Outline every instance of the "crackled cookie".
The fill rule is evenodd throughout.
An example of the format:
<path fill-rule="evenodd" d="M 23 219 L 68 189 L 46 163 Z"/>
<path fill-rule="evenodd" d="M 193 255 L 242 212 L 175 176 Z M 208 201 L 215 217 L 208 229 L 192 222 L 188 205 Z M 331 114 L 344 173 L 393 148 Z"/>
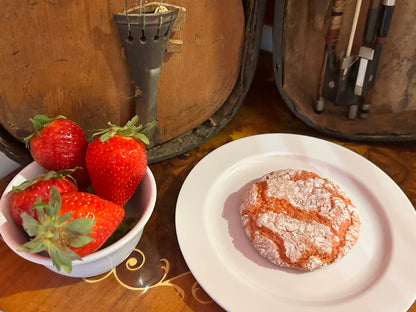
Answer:
<path fill-rule="evenodd" d="M 241 202 L 240 211 L 242 224 L 253 245 L 263 257 L 280 266 L 312 271 L 334 262 L 344 256 L 356 242 L 359 236 L 360 224 L 360 218 L 357 210 L 345 193 L 331 181 L 312 172 L 303 170 L 286 169 L 269 173 L 253 183 L 244 194 Z"/>

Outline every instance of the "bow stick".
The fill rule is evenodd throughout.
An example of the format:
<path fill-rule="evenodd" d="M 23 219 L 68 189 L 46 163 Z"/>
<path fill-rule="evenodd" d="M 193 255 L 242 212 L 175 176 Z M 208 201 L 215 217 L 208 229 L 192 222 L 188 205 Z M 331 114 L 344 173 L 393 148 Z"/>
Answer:
<path fill-rule="evenodd" d="M 362 94 L 365 95 L 363 103 L 360 109 L 360 116 L 365 119 L 368 115 L 370 107 L 372 100 L 374 85 L 383 46 L 390 28 L 394 8 L 395 4 L 395 0 L 383 0 L 382 3 L 378 27 L 377 33 L 374 46 L 374 54 L 373 58 L 369 63 L 366 70 L 363 82 L 363 90 Z"/>
<path fill-rule="evenodd" d="M 368 61 L 372 60 L 374 56 L 374 51 L 373 47 L 374 43 L 374 40 L 376 36 L 378 16 L 379 14 L 380 0 L 372 0 L 368 9 L 367 14 L 366 22 L 363 35 L 363 40 L 362 45 L 360 49 L 359 56 L 360 57 L 359 66 L 356 83 L 355 86 L 354 93 L 361 96 L 366 93 L 364 87 L 364 82 L 365 74 L 367 69 Z"/>
<path fill-rule="evenodd" d="M 349 39 L 343 64 L 343 74 L 346 75 L 350 64 L 352 63 L 351 52 L 354 39 L 358 21 L 359 16 L 362 2 L 362 0 L 357 0 L 353 19 L 352 26 Z"/>
<path fill-rule="evenodd" d="M 355 57 L 351 55 L 352 47 L 354 40 L 359 16 L 362 2 L 362 0 L 357 0 L 352 24 L 348 43 L 344 58 L 341 63 L 341 72 L 339 76 L 337 92 L 335 101 L 335 105 L 344 106 L 350 106 L 356 104 L 358 101 L 358 97 L 354 93 L 354 89 L 357 66 L 356 67 Z"/>
<path fill-rule="evenodd" d="M 335 98 L 336 90 L 336 78 L 338 75 L 338 64 L 335 49 L 339 39 L 339 34 L 342 23 L 343 16 L 346 0 L 335 0 L 332 6 L 331 12 L 331 16 L 329 25 L 326 36 L 325 52 L 320 75 L 318 97 L 315 107 L 316 112 L 323 112 L 325 104 L 325 99 L 329 99 L 333 100 Z"/>
<path fill-rule="evenodd" d="M 379 13 L 380 4 L 380 0 L 371 0 L 367 13 L 366 21 L 363 34 L 362 45 L 359 52 L 359 60 L 358 71 L 355 83 L 354 94 L 361 96 L 367 92 L 363 93 L 364 86 L 364 82 L 365 74 L 367 70 L 368 62 L 372 60 L 374 56 L 374 51 L 373 47 L 377 29 L 377 24 Z M 350 106 L 348 117 L 352 119 L 356 117 L 358 109 L 358 103 L 355 103 Z"/>

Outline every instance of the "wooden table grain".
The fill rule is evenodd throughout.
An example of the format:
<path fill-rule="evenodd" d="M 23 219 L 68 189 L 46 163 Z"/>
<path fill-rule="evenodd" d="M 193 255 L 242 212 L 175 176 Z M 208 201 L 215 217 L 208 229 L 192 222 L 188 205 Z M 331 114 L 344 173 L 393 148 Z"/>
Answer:
<path fill-rule="evenodd" d="M 177 157 L 150 165 L 156 180 L 158 192 L 155 210 L 146 227 L 141 240 L 126 261 L 108 273 L 92 278 L 85 279 L 60 276 L 39 265 L 33 264 L 18 256 L 0 240 L 0 311 L 8 312 L 35 311 L 173 311 L 196 311 L 209 312 L 224 311 L 201 288 L 189 270 L 179 248 L 175 227 L 175 205 L 181 186 L 191 169 L 206 155 L 214 149 L 230 141 L 254 134 L 275 132 L 303 134 L 325 139 L 357 152 L 373 162 L 389 175 L 402 189 L 416 207 L 416 142 L 391 143 L 375 142 L 371 143 L 334 139 L 312 129 L 296 118 L 289 110 L 279 95 L 275 84 L 272 70 L 271 55 L 261 52 L 257 71 L 250 89 L 243 103 L 235 116 L 221 131 L 198 147 Z M 0 180 L 0 188 L 1 192 L 17 171 Z M 416 312 L 416 302 L 407 311 Z"/>

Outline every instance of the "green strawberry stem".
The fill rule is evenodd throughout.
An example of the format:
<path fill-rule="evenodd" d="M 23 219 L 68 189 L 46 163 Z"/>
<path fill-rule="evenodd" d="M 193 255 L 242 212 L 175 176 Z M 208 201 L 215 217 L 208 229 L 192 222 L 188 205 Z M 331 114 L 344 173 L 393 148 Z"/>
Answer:
<path fill-rule="evenodd" d="M 35 129 L 33 133 L 23 139 L 23 141 L 26 145 L 28 148 L 30 140 L 33 136 L 38 135 L 39 135 L 40 130 L 41 130 L 48 125 L 54 120 L 60 118 L 68 119 L 65 116 L 59 115 L 54 118 L 51 118 L 47 116 L 42 114 L 39 114 L 30 119 L 34 128 Z"/>
<path fill-rule="evenodd" d="M 145 134 L 149 131 L 156 125 L 157 121 L 155 120 L 149 123 L 144 126 L 141 124 L 137 126 L 136 125 L 138 122 L 139 118 L 136 114 L 132 119 L 127 122 L 125 126 L 121 127 L 110 122 L 106 124 L 110 127 L 105 129 L 98 129 L 94 131 L 98 131 L 92 135 L 95 136 L 101 135 L 100 140 L 102 142 L 106 142 L 112 137 L 116 135 L 127 137 L 132 137 L 143 142 L 145 144 L 150 144 L 149 140 Z"/>
<path fill-rule="evenodd" d="M 72 260 L 81 260 L 80 256 L 73 251 L 70 247 L 81 247 L 91 242 L 94 239 L 86 234 L 92 233 L 91 228 L 97 221 L 87 218 L 80 218 L 69 221 L 73 213 L 68 213 L 58 216 L 61 205 L 61 198 L 59 193 L 55 186 L 53 186 L 50 193 L 49 204 L 38 201 L 31 207 L 37 211 L 39 221 L 25 213 L 22 213 L 23 227 L 29 236 L 35 237 L 17 249 L 17 251 L 24 251 L 32 253 L 37 253 L 46 250 L 49 254 L 55 267 L 59 272 L 62 268 L 66 273 L 71 273 L 72 269 Z"/>
<path fill-rule="evenodd" d="M 61 179 L 66 177 L 70 179 L 76 184 L 77 184 L 76 180 L 70 175 L 77 170 L 81 169 L 81 167 L 77 167 L 73 169 L 68 169 L 57 171 L 51 170 L 46 173 L 38 175 L 37 177 L 29 180 L 27 180 L 18 185 L 13 186 L 11 191 L 14 192 L 19 192 L 24 190 L 40 181 L 46 181 L 52 179 Z"/>

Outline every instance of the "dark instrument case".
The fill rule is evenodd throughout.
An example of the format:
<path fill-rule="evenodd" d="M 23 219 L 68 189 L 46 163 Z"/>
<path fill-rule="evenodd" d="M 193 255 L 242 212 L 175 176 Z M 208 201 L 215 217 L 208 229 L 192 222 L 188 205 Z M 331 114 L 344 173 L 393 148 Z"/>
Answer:
<path fill-rule="evenodd" d="M 276 83 L 281 95 L 293 113 L 310 126 L 332 136 L 355 140 L 378 141 L 395 141 L 414 140 L 416 136 L 416 25 L 414 21 L 416 14 L 416 3 L 410 0 L 394 1 L 375 1 L 371 0 L 357 1 L 301 1 L 291 0 L 283 1 L 275 0 L 274 6 L 273 43 L 274 70 Z M 359 76 L 361 61 L 368 66 L 363 68 Z M 370 56 L 364 52 L 373 52 Z M 347 52 L 350 43 L 350 53 Z"/>

